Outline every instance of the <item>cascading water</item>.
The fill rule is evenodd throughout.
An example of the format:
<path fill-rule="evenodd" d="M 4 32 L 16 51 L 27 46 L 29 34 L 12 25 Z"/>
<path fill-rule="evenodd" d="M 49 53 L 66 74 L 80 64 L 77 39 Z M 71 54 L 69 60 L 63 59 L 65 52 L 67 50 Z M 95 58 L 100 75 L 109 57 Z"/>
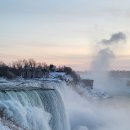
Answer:
<path fill-rule="evenodd" d="M 13 86 L 17 86 L 13 81 L 13 85 L 7 88 L 2 84 L 4 87 L 0 87 L 0 130 L 130 130 L 129 123 L 130 112 L 129 111 L 130 107 L 129 103 L 130 99 L 129 100 L 129 95 L 119 96 L 115 96 L 108 98 L 88 98 L 87 93 L 85 93 L 86 89 L 85 88 L 83 94 L 76 92 L 81 89 L 83 89 L 79 85 L 78 90 L 68 85 L 64 82 L 54 83 L 50 81 L 48 83 L 47 88 L 40 88 L 40 84 L 38 84 L 42 82 L 35 81 L 35 85 L 32 80 L 24 86 L 22 83 L 22 88 Z M 55 89 L 51 88 L 54 87 Z"/>
<path fill-rule="evenodd" d="M 26 130 L 68 130 L 67 126 L 66 117 L 64 110 L 64 106 L 61 98 L 59 94 L 56 90 L 52 90 L 52 89 L 45 90 L 38 88 L 35 90 L 20 90 L 19 92 L 19 89 L 7 91 L 1 91 L 0 94 L 0 130 Z"/>

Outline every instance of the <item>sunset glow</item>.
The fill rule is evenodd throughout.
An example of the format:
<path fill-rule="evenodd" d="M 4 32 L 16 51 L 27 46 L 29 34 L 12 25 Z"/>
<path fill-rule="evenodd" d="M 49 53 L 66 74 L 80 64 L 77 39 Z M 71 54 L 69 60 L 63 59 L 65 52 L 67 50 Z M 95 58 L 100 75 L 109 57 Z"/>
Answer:
<path fill-rule="evenodd" d="M 100 0 L 100 4 L 95 0 L 90 1 L 86 0 L 80 0 L 82 1 L 74 0 L 68 0 L 65 2 L 58 0 L 55 1 L 51 0 L 45 1 L 39 0 L 37 1 L 33 0 L 29 1 L 24 0 L 20 1 L 12 0 L 8 0 L 4 1 L 0 1 L 0 59 L 8 63 L 14 60 L 26 58 L 24 59 L 33 58 L 36 60 L 49 63 L 53 63 L 57 65 L 69 65 L 73 67 L 77 70 L 88 70 L 91 63 L 92 58 L 95 54 L 95 50 L 100 46 L 99 43 L 102 39 L 109 39 L 112 34 L 117 32 L 121 32 L 125 33 L 127 37 L 126 42 L 122 45 L 118 45 L 118 47 L 111 47 L 118 58 L 112 63 L 113 69 L 130 69 L 130 57 L 129 59 L 130 51 L 130 46 L 129 44 L 130 40 L 129 36 L 130 36 L 129 26 L 130 22 L 130 11 L 129 7 L 130 3 L 129 0 L 110 0 L 108 1 Z M 124 67 L 124 62 L 127 63 Z M 120 64 L 118 63 L 120 60 Z"/>

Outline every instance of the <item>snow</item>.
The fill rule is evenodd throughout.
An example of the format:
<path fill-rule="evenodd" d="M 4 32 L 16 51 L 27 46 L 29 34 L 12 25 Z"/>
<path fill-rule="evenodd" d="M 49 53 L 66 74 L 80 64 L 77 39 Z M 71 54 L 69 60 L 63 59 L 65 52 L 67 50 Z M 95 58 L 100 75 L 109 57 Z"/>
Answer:
<path fill-rule="evenodd" d="M 67 83 L 68 81 L 72 81 L 72 77 L 63 72 L 50 72 L 49 77 L 47 78 L 38 78 L 30 79 L 26 80 L 22 78 L 18 78 L 14 80 L 7 80 L 3 78 L 0 78 L 0 89 L 3 90 L 4 90 L 4 88 L 7 90 L 11 88 L 31 88 L 29 87 L 34 88 L 39 88 L 39 87 L 47 89 L 55 89 L 60 86 L 61 86 L 62 82 L 66 82 Z M 78 85 L 74 88 L 79 94 L 80 94 L 87 98 L 89 97 L 90 98 L 107 98 L 110 96 L 107 93 L 103 92 L 100 91 L 94 88 L 95 89 L 89 89 L 82 87 L 82 85 L 80 84 Z"/>

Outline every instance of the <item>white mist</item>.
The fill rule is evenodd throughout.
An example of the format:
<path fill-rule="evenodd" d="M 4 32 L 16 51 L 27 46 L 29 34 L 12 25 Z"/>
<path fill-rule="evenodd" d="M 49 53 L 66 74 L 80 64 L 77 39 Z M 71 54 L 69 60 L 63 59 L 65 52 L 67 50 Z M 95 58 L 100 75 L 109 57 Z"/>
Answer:
<path fill-rule="evenodd" d="M 130 98 L 127 96 L 117 96 L 106 99 L 89 99 L 83 96 L 84 95 L 79 95 L 76 91 L 71 88 L 69 87 L 71 86 L 66 86 L 62 94 L 63 94 L 63 99 L 66 109 L 67 113 L 68 113 L 71 130 L 130 130 L 129 120 L 130 114 L 130 104 L 129 106 Z"/>

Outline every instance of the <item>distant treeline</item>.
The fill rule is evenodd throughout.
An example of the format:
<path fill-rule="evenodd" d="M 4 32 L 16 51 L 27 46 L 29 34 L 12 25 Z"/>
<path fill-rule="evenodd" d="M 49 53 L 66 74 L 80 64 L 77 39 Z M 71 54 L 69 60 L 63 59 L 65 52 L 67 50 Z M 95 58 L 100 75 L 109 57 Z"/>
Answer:
<path fill-rule="evenodd" d="M 110 71 L 109 75 L 115 78 L 130 78 L 130 71 L 121 71 L 117 70 L 119 71 Z"/>
<path fill-rule="evenodd" d="M 18 77 L 27 78 L 41 78 L 46 77 L 46 78 L 48 77 L 50 72 L 64 72 L 72 77 L 75 81 L 79 81 L 80 80 L 80 76 L 76 74 L 76 72 L 71 69 L 73 68 L 64 66 L 60 67 L 56 67 L 56 66 L 52 64 L 48 65 L 46 63 L 38 62 L 37 62 L 33 59 L 25 60 L 24 58 L 23 60 L 19 60 L 12 63 L 13 64 L 8 65 L 1 61 L 0 64 L 0 77 L 8 78 L 9 79 L 13 79 Z"/>

